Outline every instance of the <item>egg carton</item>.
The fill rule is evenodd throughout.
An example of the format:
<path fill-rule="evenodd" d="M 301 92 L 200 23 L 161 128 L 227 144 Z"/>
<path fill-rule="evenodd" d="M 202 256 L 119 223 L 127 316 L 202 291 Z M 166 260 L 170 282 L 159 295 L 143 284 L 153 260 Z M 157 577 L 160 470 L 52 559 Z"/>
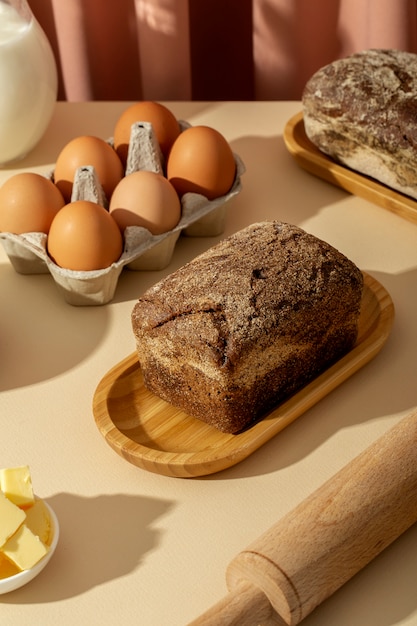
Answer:
<path fill-rule="evenodd" d="M 50 273 L 67 303 L 77 306 L 104 305 L 113 299 L 120 274 L 124 268 L 135 271 L 161 270 L 168 266 L 172 258 L 180 234 L 192 237 L 216 237 L 224 231 L 226 214 L 225 204 L 241 191 L 241 177 L 246 169 L 239 155 L 234 154 L 236 166 L 236 174 L 234 184 L 227 194 L 209 201 L 204 195 L 193 193 L 187 193 L 181 198 L 182 212 L 181 219 L 174 229 L 159 235 L 153 235 L 146 228 L 135 226 L 127 227 L 124 234 L 124 251 L 117 261 L 105 269 L 90 271 L 75 271 L 59 267 L 49 256 L 47 250 L 47 235 L 38 231 L 19 235 L 0 231 L 0 237 L 4 248 L 15 271 L 21 274 L 41 274 Z M 164 173 L 163 159 L 151 125 L 141 122 L 133 125 L 127 159 L 125 175 L 143 169 Z M 90 200 L 108 208 L 108 202 L 93 166 L 85 166 L 77 170 L 74 181 L 71 201 L 82 200 Z M 190 126 L 187 122 L 180 121 L 181 131 Z M 53 171 L 45 175 L 53 180 Z"/>

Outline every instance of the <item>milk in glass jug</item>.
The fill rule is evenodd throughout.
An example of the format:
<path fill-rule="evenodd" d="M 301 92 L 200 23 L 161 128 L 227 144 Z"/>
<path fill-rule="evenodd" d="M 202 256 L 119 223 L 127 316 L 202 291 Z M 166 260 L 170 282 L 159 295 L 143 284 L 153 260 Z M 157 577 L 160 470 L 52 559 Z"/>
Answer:
<path fill-rule="evenodd" d="M 26 0 L 0 0 L 0 166 L 22 158 L 35 146 L 44 134 L 53 113 L 57 95 L 57 71 L 52 49 L 44 32 L 34 16 Z"/>

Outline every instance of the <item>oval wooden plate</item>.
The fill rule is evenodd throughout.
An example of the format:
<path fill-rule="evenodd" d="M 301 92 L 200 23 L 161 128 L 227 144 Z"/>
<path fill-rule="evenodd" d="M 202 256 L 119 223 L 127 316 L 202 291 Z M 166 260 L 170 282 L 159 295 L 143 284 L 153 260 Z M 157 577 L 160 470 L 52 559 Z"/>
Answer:
<path fill-rule="evenodd" d="M 412 222 L 417 223 L 417 202 L 410 197 L 400 193 L 371 178 L 354 171 L 336 162 L 331 158 L 320 151 L 308 138 L 305 132 L 303 117 L 303 113 L 299 112 L 288 121 L 284 130 L 284 141 L 289 152 L 300 166 L 308 172 L 353 194 L 363 198 Z"/>
<path fill-rule="evenodd" d="M 96 424 L 107 442 L 117 453 L 131 463 L 146 470 L 172 477 L 194 477 L 212 474 L 232 466 L 243 460 L 301 415 L 373 358 L 383 346 L 389 335 L 394 319 L 394 306 L 390 296 L 381 284 L 369 275 L 364 273 L 365 284 L 360 315 L 358 340 L 352 350 L 310 383 L 277 407 L 249 429 L 236 435 L 222 433 L 213 427 L 187 415 L 154 395 L 144 387 L 141 371 L 136 353 L 132 354 L 111 369 L 99 383 L 93 398 L 93 411 Z"/>

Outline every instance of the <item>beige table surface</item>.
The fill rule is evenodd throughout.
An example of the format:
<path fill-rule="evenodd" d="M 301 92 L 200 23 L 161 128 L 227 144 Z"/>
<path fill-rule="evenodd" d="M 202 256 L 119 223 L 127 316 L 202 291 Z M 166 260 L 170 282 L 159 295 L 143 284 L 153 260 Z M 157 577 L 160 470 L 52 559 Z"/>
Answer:
<path fill-rule="evenodd" d="M 242 193 L 229 203 L 225 236 L 257 220 L 275 218 L 295 223 L 334 245 L 387 287 L 396 305 L 396 320 L 388 343 L 373 361 L 244 462 L 207 478 L 183 479 L 165 477 L 139 469 L 119 457 L 106 443 L 94 423 L 91 406 L 96 384 L 112 366 L 135 350 L 129 317 L 136 298 L 147 286 L 219 240 L 180 238 L 171 265 L 162 272 L 123 272 L 113 301 L 103 307 L 73 307 L 65 303 L 50 275 L 26 276 L 16 274 L 2 248 L 0 254 L 0 466 L 30 465 L 36 492 L 50 503 L 60 520 L 61 535 L 56 554 L 44 572 L 27 587 L 0 597 L 0 623 L 19 626 L 140 624 L 146 626 L 184 626 L 226 594 L 225 571 L 231 558 L 417 405 L 417 226 L 379 207 L 325 183 L 300 169 L 286 150 L 282 135 L 287 120 L 301 108 L 299 103 L 169 103 L 177 117 L 213 126 L 223 133 L 246 164 Z M 417 622 L 417 527 L 413 527 L 304 621 L 305 626 L 415 626 Z M 107 138 L 126 103 L 59 104 L 46 135 L 36 149 L 16 167 L 0 170 L 0 182 L 18 170 L 49 171 L 63 143 L 79 134 L 92 134 Z"/>

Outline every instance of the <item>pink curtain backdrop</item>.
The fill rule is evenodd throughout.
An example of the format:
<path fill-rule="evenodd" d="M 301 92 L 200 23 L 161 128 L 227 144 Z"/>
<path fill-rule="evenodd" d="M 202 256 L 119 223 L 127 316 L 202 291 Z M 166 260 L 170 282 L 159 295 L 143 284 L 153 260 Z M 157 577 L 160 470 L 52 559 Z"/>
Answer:
<path fill-rule="evenodd" d="M 32 10 L 48 36 L 56 56 L 60 77 L 59 99 L 71 101 L 107 100 L 284 100 L 299 99 L 306 80 L 320 67 L 336 59 L 366 48 L 394 48 L 417 52 L 417 0 L 116 0 L 28 0 Z"/>

